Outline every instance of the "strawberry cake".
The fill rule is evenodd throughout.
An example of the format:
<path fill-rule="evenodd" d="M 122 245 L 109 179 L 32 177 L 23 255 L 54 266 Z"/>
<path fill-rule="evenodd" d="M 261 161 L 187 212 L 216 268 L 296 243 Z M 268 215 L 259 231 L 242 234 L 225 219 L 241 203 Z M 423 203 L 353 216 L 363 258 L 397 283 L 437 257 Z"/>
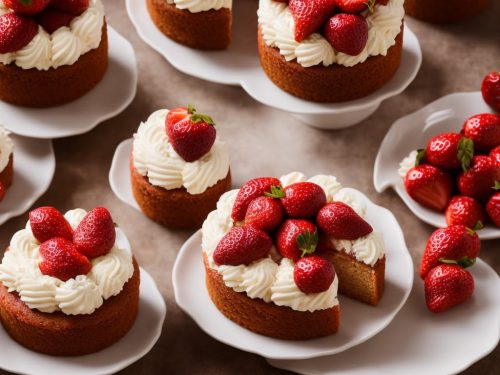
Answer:
<path fill-rule="evenodd" d="M 475 16 L 484 10 L 489 5 L 490 0 L 413 0 L 406 0 L 404 5 L 407 14 L 411 16 L 427 22 L 442 24 L 443 23 L 448 23 L 457 22 L 469 19 Z"/>
<path fill-rule="evenodd" d="M 4 127 L 0 126 L 0 201 L 3 200 L 7 189 L 12 185 L 13 177 L 13 153 L 14 145 L 12 140 L 9 136 L 10 132 L 7 131 Z"/>
<path fill-rule="evenodd" d="M 210 116 L 198 114 L 192 106 L 168 110 L 164 109 L 156 111 L 144 122 L 139 127 L 134 139 L 130 162 L 131 180 L 133 195 L 144 214 L 153 220 L 171 229 L 196 229 L 200 227 L 210 211 L 214 210 L 219 197 L 231 188 L 231 178 L 228 153 L 226 144 L 217 138 L 215 124 Z"/>
<path fill-rule="evenodd" d="M 385 255 L 382 237 L 363 218 L 367 207 L 353 189 L 343 189 L 334 176 L 318 175 L 307 180 L 303 174 L 295 172 L 277 179 L 269 177 L 252 179 L 243 185 L 241 189 L 227 192 L 219 200 L 216 210 L 210 213 L 202 227 L 202 251 L 206 274 L 206 286 L 213 303 L 226 317 L 254 332 L 276 338 L 290 340 L 306 340 L 330 335 L 338 332 L 340 321 L 339 292 L 365 303 L 376 305 L 382 297 L 384 287 Z"/>
<path fill-rule="evenodd" d="M 196 49 L 209 50 L 217 50 L 226 49 L 229 45 L 231 41 L 231 31 L 232 17 L 231 12 L 232 4 L 232 0 L 146 0 L 149 13 L 153 21 L 160 31 L 168 37 L 177 42 Z"/>
<path fill-rule="evenodd" d="M 116 241 L 116 229 L 110 214 L 105 208 L 98 207 L 88 212 L 82 209 L 69 210 L 64 216 L 54 207 L 40 207 L 30 212 L 27 227 L 14 234 L 0 264 L 0 321 L 7 332 L 15 341 L 29 349 L 42 353 L 57 356 L 76 356 L 97 352 L 117 342 L 130 330 L 135 321 L 138 312 L 140 273 L 137 263 L 129 251 L 118 246 Z"/>
<path fill-rule="evenodd" d="M 321 102 L 340 102 L 352 100 L 369 95 L 387 83 L 397 71 L 401 61 L 403 34 L 404 0 L 321 0 L 317 1 L 299 0 L 280 1 L 274 0 L 260 0 L 258 14 L 258 44 L 261 64 L 266 74 L 277 86 L 291 94 L 306 100 Z"/>
<path fill-rule="evenodd" d="M 92 89 L 102 80 L 108 65 L 108 41 L 102 0 L 33 0 L 28 2 L 21 0 L 0 0 L 0 100 L 16 105 L 31 107 L 49 107 L 65 104 L 83 96 Z"/>

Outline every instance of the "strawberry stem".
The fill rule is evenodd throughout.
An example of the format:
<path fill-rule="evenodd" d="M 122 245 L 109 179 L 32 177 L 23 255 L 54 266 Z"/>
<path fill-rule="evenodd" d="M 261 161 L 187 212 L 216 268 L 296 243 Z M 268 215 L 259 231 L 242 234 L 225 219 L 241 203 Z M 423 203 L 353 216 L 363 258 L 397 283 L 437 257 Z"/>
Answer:
<path fill-rule="evenodd" d="M 270 187 L 271 192 L 264 192 L 264 195 L 271 198 L 276 199 L 284 198 L 286 196 L 284 191 L 282 187 L 278 185 L 274 185 Z"/>
<path fill-rule="evenodd" d="M 455 264 L 460 266 L 463 268 L 467 268 L 475 264 L 476 260 L 476 258 L 470 258 L 466 256 L 462 258 L 457 260 L 441 258 L 440 257 L 439 262 L 446 264 Z"/>
<path fill-rule="evenodd" d="M 424 158 L 425 156 L 425 149 L 418 149 L 417 152 L 417 154 L 415 162 L 415 166 L 419 166 Z"/>
<path fill-rule="evenodd" d="M 495 190 L 500 190 L 500 183 L 499 181 L 495 181 L 495 184 L 493 188 Z"/>
<path fill-rule="evenodd" d="M 376 0 L 368 0 L 365 4 L 367 7 L 370 13 L 373 13 L 374 11 L 374 7 L 376 3 Z"/>
<path fill-rule="evenodd" d="M 461 163 L 462 170 L 465 172 L 469 169 L 474 155 L 474 143 L 472 139 L 466 137 L 462 137 L 458 144 L 457 156 Z"/>
<path fill-rule="evenodd" d="M 315 251 L 318 243 L 319 235 L 318 237 L 318 233 L 316 230 L 312 235 L 309 230 L 306 230 L 306 231 L 298 236 L 297 237 L 296 241 L 299 248 L 302 252 L 301 257 L 311 254 Z"/>
<path fill-rule="evenodd" d="M 194 114 L 196 111 L 195 107 L 193 105 L 189 104 L 188 107 L 188 113 L 190 114 Z"/>
<path fill-rule="evenodd" d="M 191 121 L 195 123 L 203 122 L 213 126 L 215 125 L 215 123 L 211 117 L 207 115 L 203 114 L 200 114 L 196 113 L 196 110 L 194 106 L 190 104 L 189 106 L 188 104 L 188 112 L 191 116 Z"/>

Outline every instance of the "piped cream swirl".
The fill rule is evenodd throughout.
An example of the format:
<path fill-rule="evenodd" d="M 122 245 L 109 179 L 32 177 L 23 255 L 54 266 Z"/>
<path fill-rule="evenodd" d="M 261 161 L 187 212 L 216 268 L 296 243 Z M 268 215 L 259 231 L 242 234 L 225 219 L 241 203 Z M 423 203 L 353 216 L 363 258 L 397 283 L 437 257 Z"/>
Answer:
<path fill-rule="evenodd" d="M 192 13 L 196 13 L 211 10 L 211 9 L 218 10 L 224 8 L 232 9 L 232 0 L 165 0 L 170 4 L 174 4 L 177 8 L 190 11 Z"/>

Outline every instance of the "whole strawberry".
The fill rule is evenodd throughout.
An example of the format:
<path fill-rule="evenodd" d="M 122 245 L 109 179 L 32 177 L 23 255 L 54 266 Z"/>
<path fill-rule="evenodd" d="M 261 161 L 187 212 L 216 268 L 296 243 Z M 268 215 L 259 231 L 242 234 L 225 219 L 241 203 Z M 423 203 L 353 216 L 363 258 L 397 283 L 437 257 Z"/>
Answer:
<path fill-rule="evenodd" d="M 87 257 L 78 252 L 76 248 L 72 242 L 64 238 L 56 237 L 46 241 L 41 244 L 39 249 L 42 260 L 39 264 L 39 268 L 42 274 L 54 277 L 64 281 L 66 281 L 79 275 L 85 275 L 89 273 L 91 269 L 91 264 Z"/>
<path fill-rule="evenodd" d="M 484 224 L 486 220 L 485 212 L 482 205 L 478 201 L 473 198 L 465 196 L 454 196 L 450 202 L 446 210 L 445 215 L 447 225 L 463 225 L 470 228 L 475 228 L 478 222 Z"/>
<path fill-rule="evenodd" d="M 499 227 L 500 229 L 500 192 L 497 192 L 490 198 L 486 206 L 486 209 L 489 217 L 495 226 Z"/>
<path fill-rule="evenodd" d="M 461 167 L 464 171 L 469 168 L 474 152 L 474 144 L 472 140 L 455 133 L 444 133 L 431 138 L 426 147 L 425 157 L 428 162 L 434 166 L 440 168 L 453 170 Z"/>
<path fill-rule="evenodd" d="M 57 209 L 53 207 L 45 206 L 47 207 L 40 207 L 34 210 L 29 213 L 29 221 L 32 232 L 35 238 L 41 243 L 55 237 L 62 237 L 72 242 L 73 236 L 73 231 L 69 223 Z"/>
<path fill-rule="evenodd" d="M 424 283 L 425 297 L 427 306 L 430 311 L 434 313 L 442 312 L 452 307 L 462 303 L 472 296 L 474 288 L 474 281 L 472 276 L 469 272 L 458 265 L 448 264 L 440 264 L 431 270 L 425 278 Z"/>
<path fill-rule="evenodd" d="M 445 228 L 440 228 L 433 232 L 428 240 L 424 251 L 422 257 L 419 273 L 423 280 L 429 271 L 440 264 L 440 259 L 445 259 L 457 261 L 463 266 L 467 266 L 473 264 L 478 256 L 480 251 L 480 240 L 477 234 L 472 230 L 462 225 L 452 225 Z"/>
<path fill-rule="evenodd" d="M 310 182 L 298 182 L 285 187 L 283 190 L 279 189 L 274 189 L 271 194 L 265 194 L 277 198 L 281 198 L 281 202 L 288 216 L 295 218 L 307 218 L 316 216 L 317 212 L 326 204 L 327 199 L 324 190 L 317 184 Z"/>
<path fill-rule="evenodd" d="M 297 219 L 287 219 L 279 229 L 276 235 L 276 245 L 277 249 L 282 256 L 296 261 L 308 254 L 312 254 L 316 249 L 318 242 L 318 232 L 316 226 L 311 222 L 307 220 Z"/>
<path fill-rule="evenodd" d="M 181 120 L 173 123 L 167 114 L 166 123 L 166 130 L 168 138 L 174 149 L 185 161 L 190 162 L 196 161 L 209 152 L 215 142 L 216 136 L 215 124 L 210 116 L 201 114 L 197 114 L 194 107 L 189 106 L 187 110 L 187 115 Z"/>
<path fill-rule="evenodd" d="M 474 156 L 470 167 L 467 171 L 460 174 L 458 178 L 458 188 L 461 194 L 472 197 L 480 201 L 485 201 L 492 195 L 494 191 L 493 189 L 496 181 L 500 181 L 500 169 L 496 164 L 489 156 L 479 155 Z"/>
<path fill-rule="evenodd" d="M 264 196 L 261 196 L 251 201 L 246 212 L 245 219 L 245 224 L 265 231 L 272 231 L 280 225 L 284 216 L 283 206 L 279 200 Z"/>
<path fill-rule="evenodd" d="M 500 145 L 491 150 L 491 151 L 489 154 L 489 155 L 493 160 L 499 169 L 500 167 Z"/>
<path fill-rule="evenodd" d="M 96 258 L 107 254 L 113 248 L 116 238 L 116 232 L 114 223 L 108 210 L 102 207 L 97 207 L 87 213 L 75 230 L 73 237 L 73 241 L 78 251 L 89 258 Z"/>
<path fill-rule="evenodd" d="M 361 16 L 353 14 L 337 14 L 329 19 L 324 28 L 323 34 L 335 50 L 352 56 L 356 56 L 362 52 L 366 45 L 368 40 L 368 25 L 366 19 Z"/>
<path fill-rule="evenodd" d="M 337 0 L 289 0 L 289 8 L 293 17 L 295 25 L 295 39 L 297 42 L 301 42 L 313 33 L 318 31 L 321 26 L 328 18 L 334 14 L 335 10 L 335 5 Z"/>
<path fill-rule="evenodd" d="M 485 77 L 482 83 L 481 90 L 484 101 L 496 111 L 500 111 L 500 72 L 491 72 Z"/>
<path fill-rule="evenodd" d="M 244 221 L 248 206 L 251 201 L 260 196 L 263 196 L 266 192 L 270 193 L 272 186 L 281 187 L 281 183 L 279 179 L 271 177 L 263 177 L 259 178 L 255 178 L 248 181 L 241 187 L 236 197 L 231 216 L 234 221 Z"/>
<path fill-rule="evenodd" d="M 367 10 L 373 13 L 375 4 L 387 5 L 388 0 L 336 0 L 337 5 L 343 13 L 351 13 L 353 14 L 362 12 Z"/>
<path fill-rule="evenodd" d="M 49 4 L 51 0 L 3 0 L 4 5 L 18 14 L 27 15 L 31 15 L 39 13 L 43 11 Z"/>
<path fill-rule="evenodd" d="M 471 138 L 474 142 L 475 147 L 477 151 L 488 153 L 492 149 L 500 144 L 500 115 L 485 113 L 483 114 L 479 114 L 471 117 L 463 124 L 463 133 L 465 137 Z"/>
<path fill-rule="evenodd" d="M 78 16 L 84 12 L 89 6 L 89 0 L 50 0 L 50 6 L 61 11 L 72 14 Z"/>
<path fill-rule="evenodd" d="M 409 170 L 406 175 L 404 181 L 405 188 L 409 196 L 416 201 L 426 207 L 439 211 L 444 211 L 448 204 L 451 198 L 452 188 L 452 180 L 451 175 L 444 171 L 431 165 L 423 164 L 425 165 L 419 165 Z"/>
<path fill-rule="evenodd" d="M 36 35 L 38 31 L 38 24 L 31 18 L 27 17 L 11 12 L 0 16 L 0 54 L 4 54 L 18 51 L 30 43 Z"/>
<path fill-rule="evenodd" d="M 358 238 L 363 237 L 369 234 L 373 231 L 373 228 L 348 205 L 342 202 L 331 202 L 326 205 L 318 212 L 316 220 L 318 227 L 331 238 L 339 239 L 354 240 Z"/>
<path fill-rule="evenodd" d="M 259 229 L 249 226 L 243 227 L 234 227 L 221 239 L 214 252 L 213 256 L 214 262 L 218 265 L 228 265 L 235 266 L 244 264 L 247 265 L 257 260 L 264 258 L 268 256 L 272 246 L 272 239 L 267 233 Z"/>
<path fill-rule="evenodd" d="M 298 260 L 294 266 L 294 280 L 296 285 L 302 292 L 307 294 L 312 293 L 320 293 L 329 289 L 335 278 L 335 271 L 332 263 L 319 256 L 308 256 Z"/>
<path fill-rule="evenodd" d="M 37 21 L 44 29 L 47 33 L 51 34 L 57 30 L 62 27 L 69 27 L 71 22 L 76 16 L 72 14 L 59 11 L 59 10 L 49 8 L 37 16 Z"/>

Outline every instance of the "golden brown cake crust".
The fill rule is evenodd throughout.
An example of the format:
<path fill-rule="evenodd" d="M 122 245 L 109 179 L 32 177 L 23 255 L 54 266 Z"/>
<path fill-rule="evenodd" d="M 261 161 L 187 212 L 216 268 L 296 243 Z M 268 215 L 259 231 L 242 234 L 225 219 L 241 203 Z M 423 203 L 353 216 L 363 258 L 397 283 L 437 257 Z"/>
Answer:
<path fill-rule="evenodd" d="M 193 48 L 205 50 L 215 50 L 226 49 L 229 45 L 231 41 L 231 26 L 232 20 L 231 11 L 225 8 L 194 13 L 187 10 L 178 9 L 174 4 L 170 4 L 165 0 L 146 0 L 149 13 L 153 21 L 160 31 L 168 37 L 179 43 Z"/>
<path fill-rule="evenodd" d="M 13 153 L 11 153 L 8 163 L 4 169 L 4 170 L 0 172 L 0 182 L 3 183 L 4 187 L 7 188 L 11 186 L 12 185 L 13 175 Z"/>
<path fill-rule="evenodd" d="M 245 328 L 256 333 L 280 339 L 291 340 L 307 340 L 331 335 L 337 332 L 339 326 L 340 312 L 339 304 L 328 309 L 311 312 L 296 311 L 291 308 L 268 303 L 260 299 L 251 299 L 244 293 L 236 292 L 225 285 L 222 277 L 208 266 L 206 254 L 202 253 L 206 274 L 206 284 L 208 292 L 213 302 L 219 310 L 228 318 Z"/>
<path fill-rule="evenodd" d="M 108 47 L 107 26 L 104 22 L 100 45 L 94 49 L 81 56 L 78 61 L 71 65 L 62 66 L 56 69 L 52 68 L 46 71 L 39 70 L 35 68 L 25 70 L 12 63 L 8 65 L 0 64 L 0 100 L 16 105 L 30 107 L 50 107 L 64 104 L 80 98 L 95 87 L 102 79 L 107 69 L 108 63 Z"/>
<path fill-rule="evenodd" d="M 132 277 L 125 285 L 120 294 L 105 301 L 103 305 L 92 314 L 72 316 L 57 312 L 50 314 L 32 310 L 19 299 L 17 293 L 9 293 L 4 285 L 0 282 L 0 321 L 9 335 L 16 341 L 27 348 L 38 352 L 55 356 L 78 356 L 97 352 L 119 341 L 132 327 L 137 317 L 139 298 L 140 272 L 137 262 L 134 258 L 134 273 Z"/>
<path fill-rule="evenodd" d="M 133 159 L 131 154 L 130 161 L 131 183 L 134 196 L 143 213 L 151 219 L 170 229 L 197 229 L 201 227 L 204 221 L 210 212 L 216 209 L 216 205 L 221 195 L 230 190 L 231 186 L 231 173 L 229 171 L 226 177 L 202 193 L 194 195 L 188 193 L 185 188 L 167 190 L 161 187 L 155 186 L 149 183 L 147 177 L 140 175 L 133 164 Z"/>
<path fill-rule="evenodd" d="M 405 10 L 406 14 L 421 20 L 432 23 L 450 23 L 462 21 L 474 17 L 486 8 L 490 2 L 489 0 L 411 0 L 405 0 Z"/>
<path fill-rule="evenodd" d="M 400 64 L 402 51 L 403 33 L 403 27 L 396 39 L 396 44 L 389 49 L 386 56 L 379 55 L 370 57 L 364 62 L 351 67 L 347 67 L 336 64 L 328 67 L 320 66 L 304 67 L 295 61 L 286 61 L 277 48 L 267 46 L 263 38 L 260 25 L 258 35 L 258 45 L 261 64 L 269 79 L 286 92 L 306 100 L 320 102 L 340 102 L 352 100 L 369 95 L 380 88 L 390 80 L 396 72 Z"/>

